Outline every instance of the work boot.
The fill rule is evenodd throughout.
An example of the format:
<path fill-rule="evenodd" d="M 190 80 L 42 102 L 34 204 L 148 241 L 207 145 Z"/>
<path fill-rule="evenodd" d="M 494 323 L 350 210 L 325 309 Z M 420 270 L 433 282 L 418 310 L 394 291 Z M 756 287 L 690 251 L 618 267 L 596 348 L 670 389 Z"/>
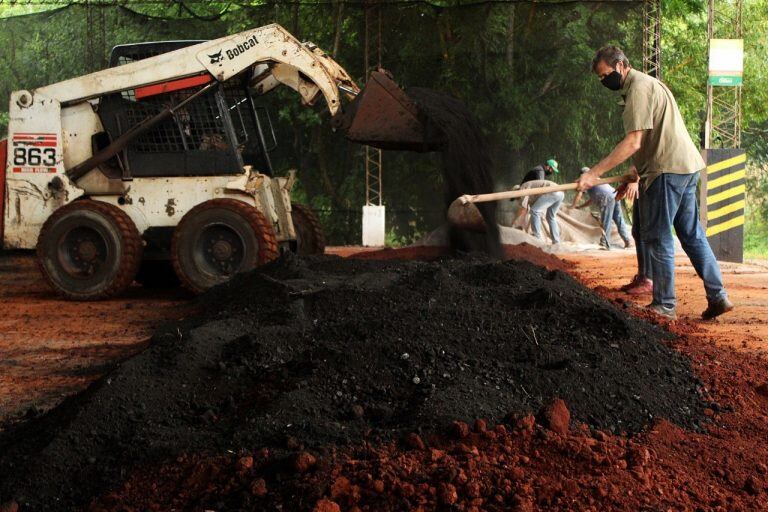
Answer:
<path fill-rule="evenodd" d="M 707 320 L 713 319 L 720 315 L 728 312 L 734 309 L 733 303 L 726 297 L 709 303 L 707 308 L 701 315 L 702 319 Z"/>
<path fill-rule="evenodd" d="M 624 247 L 625 249 L 632 248 L 635 246 L 632 240 L 631 239 L 628 239 L 624 240 Z"/>
<path fill-rule="evenodd" d="M 605 250 L 610 251 L 611 249 L 611 247 L 609 243 L 603 238 L 601 238 L 599 245 L 601 250 Z"/>
<path fill-rule="evenodd" d="M 637 285 L 638 281 L 642 277 L 638 274 L 635 274 L 629 283 L 624 285 L 619 288 L 619 290 L 625 292 L 629 289 Z"/>
<path fill-rule="evenodd" d="M 630 295 L 641 295 L 645 294 L 652 293 L 653 289 L 653 282 L 649 279 L 645 277 L 638 274 L 633 279 L 629 284 L 621 287 L 620 290 Z"/>
<path fill-rule="evenodd" d="M 652 303 L 645 308 L 667 319 L 672 320 L 676 320 L 677 318 L 675 308 L 669 308 L 660 304 Z"/>

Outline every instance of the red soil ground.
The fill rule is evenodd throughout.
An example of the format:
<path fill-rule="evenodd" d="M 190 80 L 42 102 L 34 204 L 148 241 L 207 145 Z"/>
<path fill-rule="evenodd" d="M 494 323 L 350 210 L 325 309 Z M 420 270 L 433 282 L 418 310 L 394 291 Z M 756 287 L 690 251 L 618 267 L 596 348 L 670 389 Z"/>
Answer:
<path fill-rule="evenodd" d="M 80 391 L 106 371 L 111 364 L 135 353 L 145 347 L 154 329 L 160 322 L 182 317 L 188 311 L 188 296 L 180 290 L 149 290 L 134 285 L 124 297 L 99 302 L 70 302 L 57 297 L 42 280 L 32 255 L 27 253 L 0 253 L 0 408 L 0 422 L 21 416 L 33 407 L 38 410 L 50 409 L 70 394 Z"/>
<path fill-rule="evenodd" d="M 94 502 L 92 510 L 140 510 L 203 509 L 202 504 L 250 496 L 265 509 L 368 510 L 768 510 L 768 360 L 768 269 L 747 265 L 723 265 L 725 281 L 738 310 L 711 323 L 696 320 L 704 305 L 702 285 L 684 258 L 678 260 L 679 321 L 664 324 L 680 337 L 671 344 L 690 358 L 714 406 L 707 411 L 712 420 L 705 433 L 686 432 L 662 420 L 647 431 L 631 439 L 593 431 L 574 423 L 566 433 L 567 415 L 561 404 L 539 417 L 515 417 L 501 425 L 452 425 L 451 434 L 422 439 L 414 434 L 399 443 L 360 446 L 341 451 L 331 449 L 308 456 L 299 445 L 284 448 L 294 455 L 286 466 L 281 454 L 260 448 L 208 458 L 190 453 L 163 467 L 142 468 L 112 493 Z M 137 291 L 134 299 L 82 305 L 55 300 L 34 276 L 28 261 L 10 259 L 0 263 L 4 286 L 0 294 L 6 327 L 0 336 L 0 363 L 14 374 L 0 373 L 0 416 L 8 417 L 32 404 L 52 405 L 62 393 L 74 391 L 99 375 L 98 365 L 140 348 L 152 326 L 162 319 L 184 314 L 185 306 L 173 294 L 163 298 Z M 532 248 L 509 248 L 510 256 L 529 259 L 569 271 L 589 286 L 636 314 L 649 316 L 634 305 L 649 301 L 648 296 L 634 300 L 613 290 L 632 276 L 635 261 L 629 252 L 567 254 L 563 263 Z M 359 257 L 398 257 L 433 259 L 441 254 L 437 248 L 355 255 Z M 61 377 L 59 370 L 65 365 L 82 375 Z M 342 250 L 344 256 L 360 251 Z"/>

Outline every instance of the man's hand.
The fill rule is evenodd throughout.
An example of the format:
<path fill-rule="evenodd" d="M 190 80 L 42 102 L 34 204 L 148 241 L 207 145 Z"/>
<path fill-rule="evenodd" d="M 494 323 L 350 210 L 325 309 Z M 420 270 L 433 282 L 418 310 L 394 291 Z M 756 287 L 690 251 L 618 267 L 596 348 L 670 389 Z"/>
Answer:
<path fill-rule="evenodd" d="M 617 187 L 616 198 L 616 202 L 626 198 L 628 201 L 633 201 L 639 197 L 639 185 L 640 177 L 634 164 L 630 169 L 627 175 L 632 181 L 625 183 Z"/>
<path fill-rule="evenodd" d="M 595 186 L 600 178 L 600 175 L 591 171 L 589 171 L 582 174 L 577 181 L 577 190 L 580 192 L 584 192 L 591 188 Z"/>
<path fill-rule="evenodd" d="M 639 182 L 633 182 L 627 184 L 625 196 L 627 200 L 632 201 L 636 200 L 639 196 Z"/>
<path fill-rule="evenodd" d="M 633 201 L 639 197 L 639 182 L 633 182 L 631 183 L 624 183 L 617 188 L 616 193 L 615 200 L 619 201 L 623 199 L 627 199 L 629 201 Z"/>

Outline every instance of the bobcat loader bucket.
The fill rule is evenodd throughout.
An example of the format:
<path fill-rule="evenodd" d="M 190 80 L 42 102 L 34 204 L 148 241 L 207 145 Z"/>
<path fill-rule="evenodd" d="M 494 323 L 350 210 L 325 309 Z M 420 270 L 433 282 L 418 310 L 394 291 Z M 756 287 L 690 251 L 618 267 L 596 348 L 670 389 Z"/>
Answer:
<path fill-rule="evenodd" d="M 418 107 L 392 79 L 388 73 L 381 71 L 373 71 L 365 87 L 347 107 L 337 120 L 335 126 L 346 131 L 346 136 L 349 140 L 387 150 L 407 150 L 421 152 L 434 151 L 440 148 L 441 144 L 439 133 L 428 121 Z"/>

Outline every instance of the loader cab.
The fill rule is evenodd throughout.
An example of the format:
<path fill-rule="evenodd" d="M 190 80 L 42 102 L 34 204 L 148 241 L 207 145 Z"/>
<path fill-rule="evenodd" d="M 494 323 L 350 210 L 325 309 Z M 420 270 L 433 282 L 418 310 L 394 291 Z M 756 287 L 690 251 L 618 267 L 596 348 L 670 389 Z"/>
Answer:
<path fill-rule="evenodd" d="M 111 160 L 107 170 L 114 178 L 198 176 L 217 176 L 242 173 L 243 167 L 248 164 L 260 172 L 271 176 L 273 172 L 269 152 L 277 146 L 270 118 L 265 108 L 257 106 L 248 85 L 249 70 L 209 91 L 177 110 L 171 118 L 135 139 L 119 154 Z M 136 125 L 167 108 L 175 106 L 211 81 L 210 75 L 202 74 L 111 94 L 101 98 L 98 113 L 106 132 L 93 140 L 94 150 L 101 149 Z M 109 62 L 111 68 L 204 42 L 197 40 L 188 40 L 119 45 L 113 48 Z"/>

